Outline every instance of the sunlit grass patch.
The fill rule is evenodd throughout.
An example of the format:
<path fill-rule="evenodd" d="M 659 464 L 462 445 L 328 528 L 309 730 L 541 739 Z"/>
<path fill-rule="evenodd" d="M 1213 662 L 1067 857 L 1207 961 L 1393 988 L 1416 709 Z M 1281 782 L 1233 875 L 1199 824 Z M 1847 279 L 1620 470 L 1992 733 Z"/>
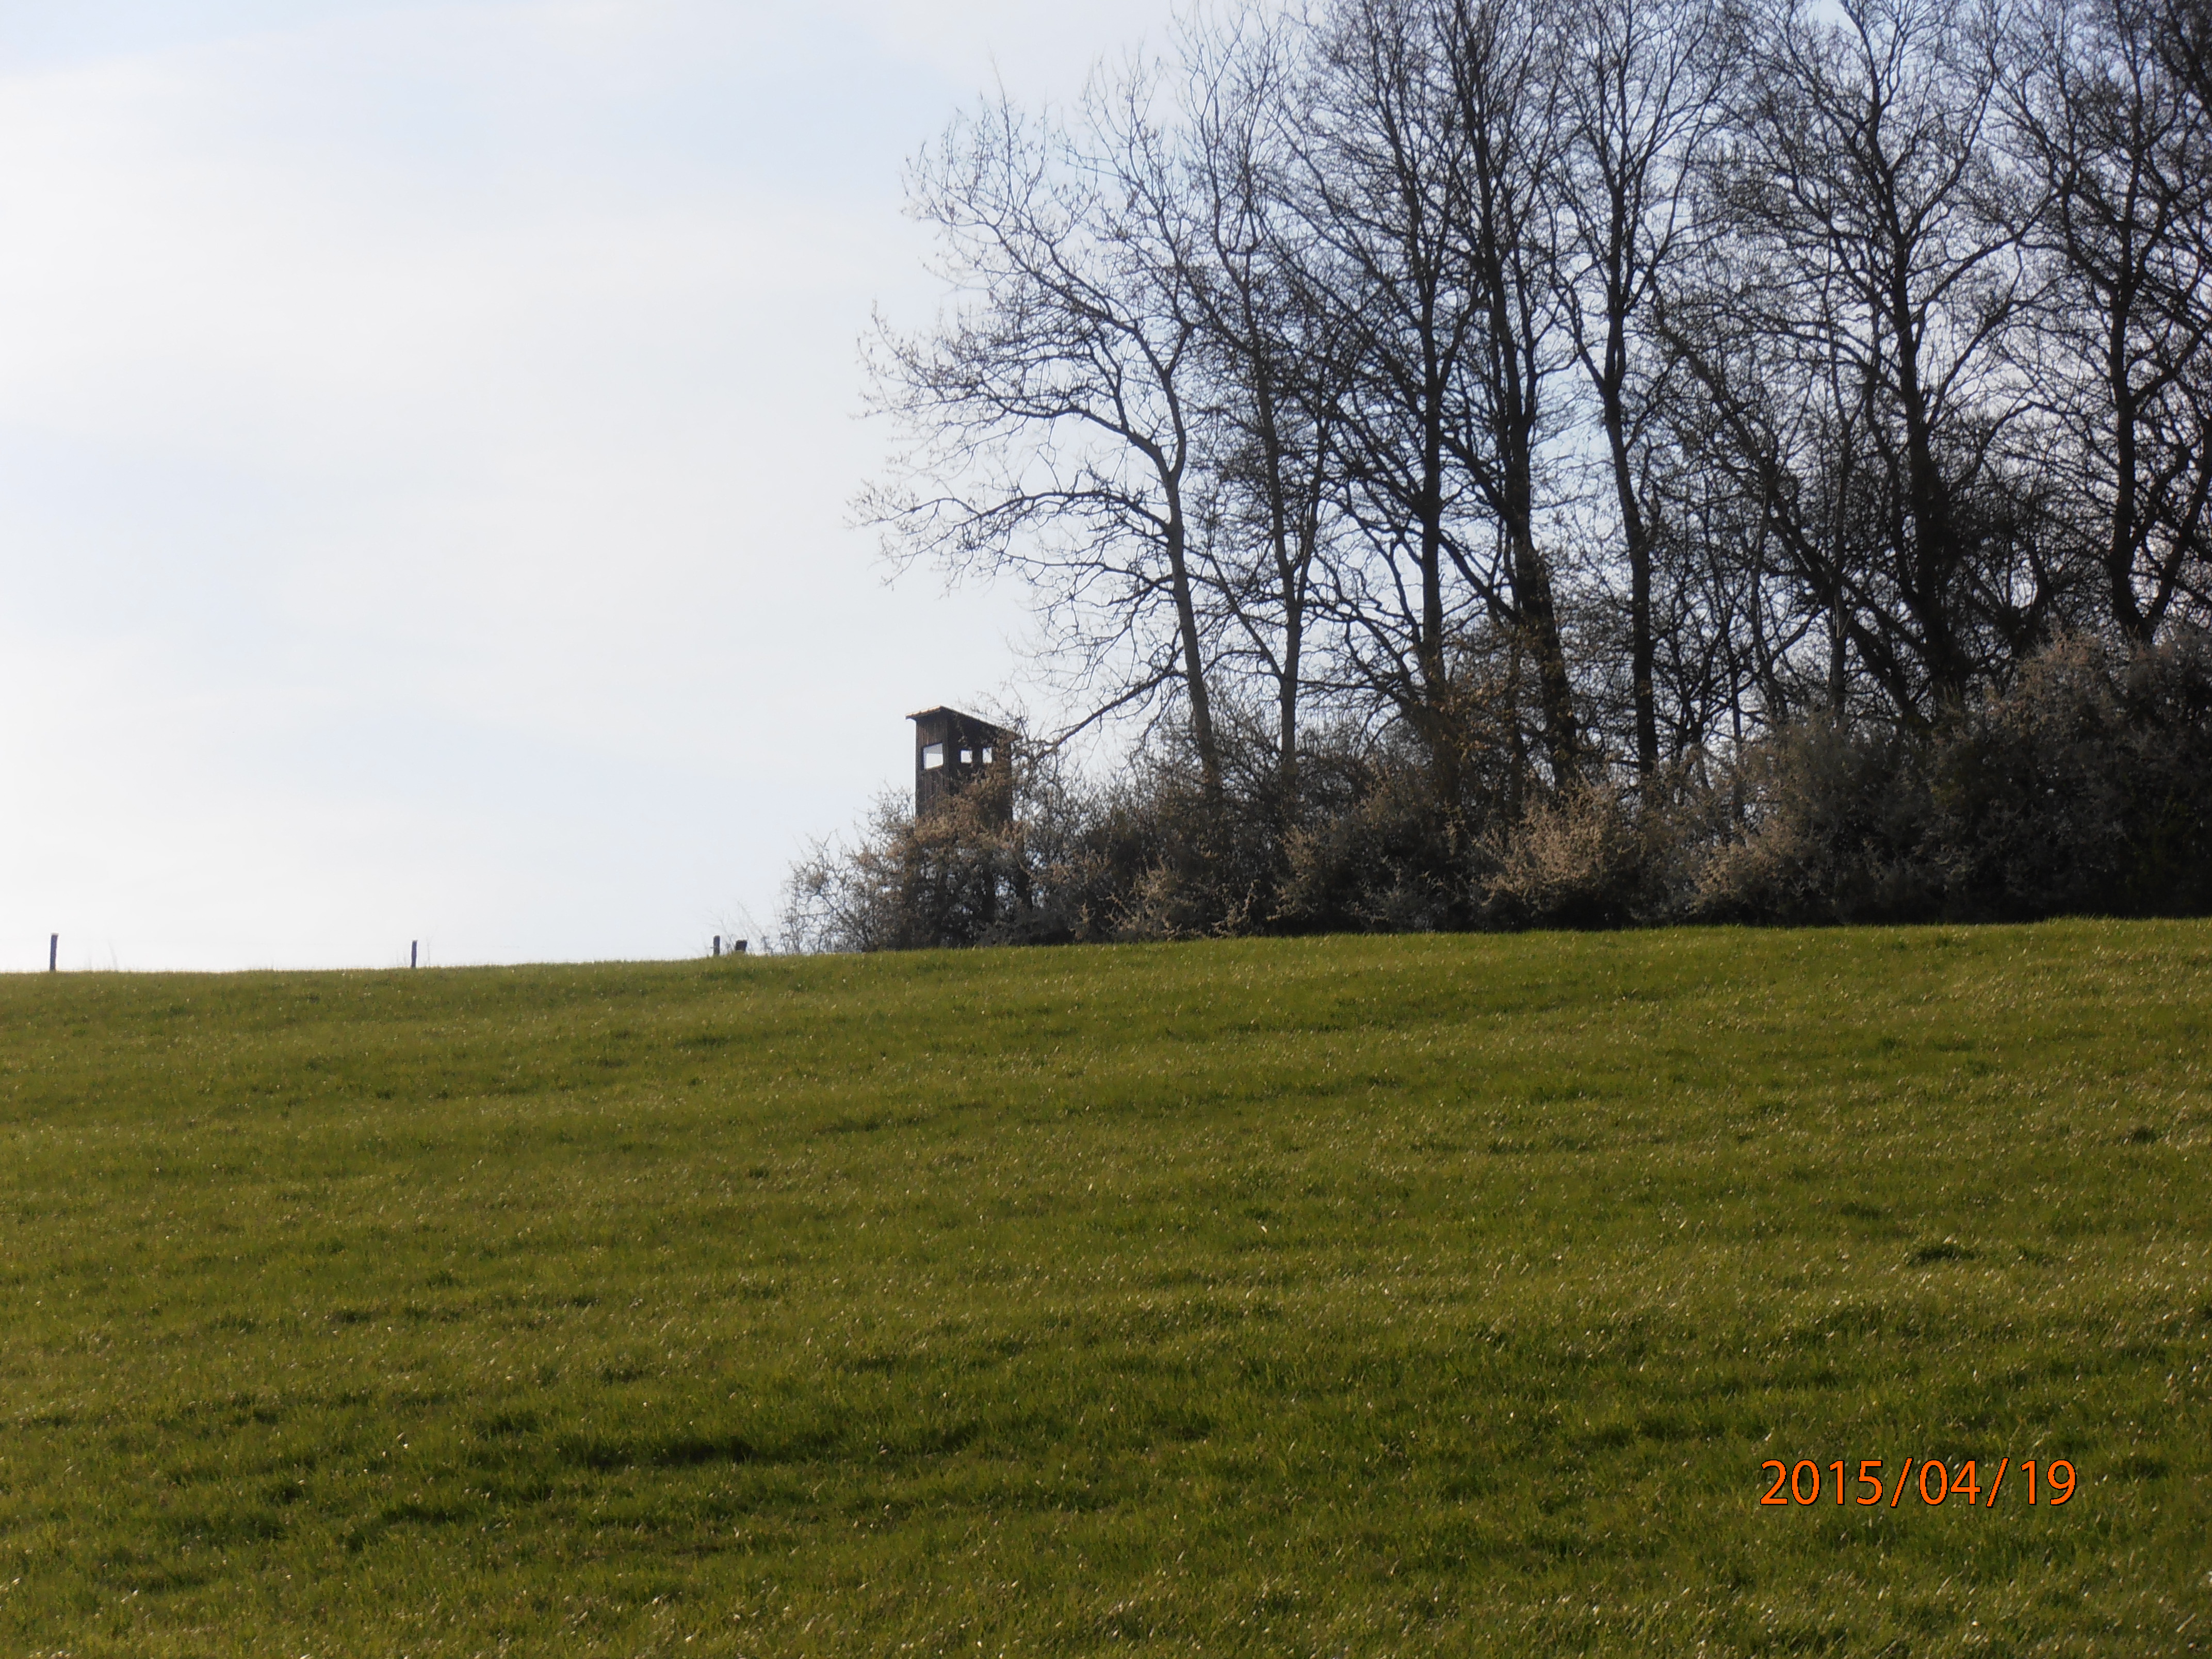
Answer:
<path fill-rule="evenodd" d="M 2021 929 L 1310 940 L 912 957 L 211 978 L 94 975 L 0 981 L 1 1630 L 15 1650 L 105 1654 L 968 1651 L 2174 1652 L 2209 1625 L 2211 928 L 2080 923 Z M 1760 1506 L 1761 1463 L 1903 1459 L 2072 1461 L 2081 1483 L 2069 1504 Z"/>

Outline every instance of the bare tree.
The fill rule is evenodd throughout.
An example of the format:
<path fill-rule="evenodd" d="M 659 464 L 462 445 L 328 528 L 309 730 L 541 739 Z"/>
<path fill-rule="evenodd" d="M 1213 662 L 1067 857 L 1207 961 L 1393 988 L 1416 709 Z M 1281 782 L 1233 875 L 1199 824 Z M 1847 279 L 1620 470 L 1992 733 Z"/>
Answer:
<path fill-rule="evenodd" d="M 1085 721 L 1180 692 L 1209 792 L 1218 792 L 1221 773 L 1187 501 L 1195 441 L 1190 398 L 1200 327 L 1185 252 L 1161 216 L 1173 162 L 1148 116 L 1148 76 L 1096 82 L 1076 131 L 1024 115 L 1004 98 L 955 126 L 909 173 L 910 210 L 939 231 L 940 274 L 957 297 L 934 326 L 906 335 L 879 323 L 869 361 L 875 407 L 895 416 L 909 439 L 891 480 L 863 493 L 859 510 L 884 530 L 887 550 L 901 564 L 933 561 L 955 575 L 1013 571 L 1030 584 L 1045 605 L 1048 633 L 1091 703 Z"/>
<path fill-rule="evenodd" d="M 2212 612 L 2212 123 L 2206 109 L 2206 0 L 1316 0 L 1287 14 L 1227 11 L 1186 24 L 1173 66 L 1098 78 L 1070 126 L 1025 117 L 1003 100 L 959 125 L 915 168 L 915 211 L 936 227 L 953 301 L 936 326 L 875 341 L 876 396 L 911 441 L 897 471 L 863 501 L 897 558 L 1027 579 L 1083 720 L 1120 708 L 1185 721 L 1209 798 L 1263 779 L 1270 801 L 1300 802 L 1302 725 L 1390 727 L 1425 757 L 1434 819 L 1455 843 L 1494 792 L 1510 817 L 1531 787 L 1605 781 L 1620 758 L 1645 785 L 1692 751 L 1810 714 L 1893 719 L 1929 735 L 2059 634 L 2087 629 L 2140 641 Z"/>
<path fill-rule="evenodd" d="M 863 502 L 898 559 L 1026 579 L 1080 725 L 1120 708 L 1187 737 L 1061 813 L 1033 790 L 1018 825 L 879 825 L 878 855 L 814 862 L 794 911 L 817 938 L 895 941 L 1155 935 L 1294 926 L 1441 926 L 1655 915 L 1933 915 L 1936 904 L 2008 905 L 2017 854 L 2029 890 L 2139 904 L 2143 878 L 2100 888 L 2051 874 L 2130 845 L 2156 871 L 2205 770 L 2203 626 L 2212 623 L 2212 0 L 1306 0 L 1285 9 L 1232 3 L 1186 19 L 1168 66 L 1100 77 L 1068 126 L 993 105 L 915 169 L 915 210 L 937 228 L 952 303 L 934 327 L 875 340 L 876 398 L 910 440 L 900 468 Z M 2140 796 L 2158 815 L 2112 838 Z"/>
<path fill-rule="evenodd" d="M 1450 0 L 1439 23 L 1453 97 L 1467 149 L 1468 218 L 1461 230 L 1480 331 L 1470 358 L 1458 419 L 1447 428 L 1447 441 L 1494 522 L 1503 547 L 1503 583 L 1486 580 L 1462 556 L 1461 571 L 1509 616 L 1517 641 L 1534 659 L 1546 746 L 1554 781 L 1570 782 L 1582 771 L 1585 757 L 1559 619 L 1554 569 L 1538 538 L 1539 452 L 1556 423 L 1548 385 L 1565 364 L 1564 317 L 1556 274 L 1560 258 L 1553 189 L 1567 131 L 1560 93 L 1562 34 L 1531 0 Z"/>
<path fill-rule="evenodd" d="M 1747 64 L 1703 205 L 1713 222 L 1704 294 L 1673 309 L 1667 336 L 1702 382 L 1738 448 L 1775 540 L 1832 611 L 1834 636 L 1849 642 L 1903 715 L 1923 722 L 1959 704 L 1984 658 L 1979 634 L 2018 601 L 2002 579 L 1992 580 L 1990 526 L 2005 495 L 2001 437 L 2022 408 L 2001 347 L 2023 299 L 2019 204 L 2006 200 L 1991 158 L 1996 74 L 1966 35 L 1955 0 L 1850 0 L 1840 25 L 1821 24 L 1801 0 L 1759 0 L 1738 21 Z"/>
<path fill-rule="evenodd" d="M 1300 284 L 1297 219 L 1285 207 L 1285 172 L 1291 157 L 1284 134 L 1296 65 L 1289 32 L 1247 15 L 1217 30 L 1194 29 L 1185 47 L 1191 109 L 1187 125 L 1186 178 L 1197 302 L 1213 389 L 1208 400 L 1211 570 L 1216 599 L 1230 624 L 1224 659 L 1254 662 L 1273 693 L 1278 782 L 1285 803 L 1297 798 L 1300 702 L 1306 678 L 1316 566 L 1326 533 L 1334 474 L 1334 416 L 1344 390 L 1340 330 Z"/>
<path fill-rule="evenodd" d="M 1577 356 L 1591 382 L 1612 477 L 1620 553 L 1629 583 L 1629 658 L 1634 751 L 1638 778 L 1648 782 L 1660 764 L 1653 580 L 1657 484 L 1650 474 L 1664 452 L 1654 443 L 1668 391 L 1673 355 L 1646 337 L 1644 318 L 1662 283 L 1670 280 L 1686 220 L 1686 184 L 1714 121 L 1717 62 L 1709 8 L 1699 0 L 1585 0 L 1570 14 L 1560 81 L 1570 133 L 1559 165 L 1558 192 L 1568 232 L 1559 269 Z"/>
<path fill-rule="evenodd" d="M 1333 421 L 1346 482 L 1345 506 L 1366 554 L 1329 564 L 1328 607 L 1343 642 L 1347 681 L 1384 696 L 1419 733 L 1431 757 L 1440 799 L 1456 802 L 1468 688 L 1455 678 L 1455 642 L 1485 623 L 1534 665 L 1540 727 L 1553 777 L 1565 780 L 1579 769 L 1582 746 L 1549 560 L 1538 542 L 1540 450 L 1549 434 L 1546 386 L 1562 362 L 1544 190 L 1556 131 L 1540 30 L 1521 0 L 1344 0 L 1316 22 L 1297 125 L 1295 195 L 1304 232 L 1299 280 L 1348 367 Z"/>
<path fill-rule="evenodd" d="M 2137 0 L 2050 0 L 2014 33 L 1995 42 L 2008 57 L 2006 88 L 2012 145 L 2039 182 L 2044 202 L 2030 236 L 2055 273 L 2024 351 L 2057 430 L 2045 459 L 2062 470 L 2094 547 L 2112 622 L 2125 639 L 2148 643 L 2196 572 L 2200 590 L 2212 520 L 2212 251 L 2203 231 L 2212 204 L 2212 124 L 2182 74 L 2167 10 Z"/>
<path fill-rule="evenodd" d="M 1405 718 L 1430 750 L 1439 798 L 1453 803 L 1458 793 L 1449 638 L 1474 596 L 1448 581 L 1455 537 L 1467 530 L 1444 441 L 1464 357 L 1476 325 L 1453 227 L 1464 221 L 1468 167 L 1428 12 L 1420 0 L 1351 0 L 1311 26 L 1294 138 L 1292 186 L 1303 229 L 1297 279 L 1304 302 L 1343 339 L 1352 370 L 1331 410 L 1346 477 L 1346 507 L 1370 558 L 1337 561 L 1326 570 L 1328 606 L 1341 640 L 1340 683 L 1379 694 Z"/>

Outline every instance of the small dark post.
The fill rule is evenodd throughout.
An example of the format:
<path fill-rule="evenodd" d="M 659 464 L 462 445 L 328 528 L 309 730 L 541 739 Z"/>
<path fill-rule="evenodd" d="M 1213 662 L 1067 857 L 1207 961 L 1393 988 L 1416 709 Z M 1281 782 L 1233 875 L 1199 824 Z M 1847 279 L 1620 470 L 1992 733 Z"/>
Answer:
<path fill-rule="evenodd" d="M 721 953 L 721 935 L 714 935 L 712 955 L 718 958 Z"/>
<path fill-rule="evenodd" d="M 734 939 L 732 944 L 732 954 L 746 954 L 748 948 L 749 941 L 745 939 Z"/>
<path fill-rule="evenodd" d="M 410 964 L 411 969 L 418 965 L 417 958 L 419 942 L 410 940 Z"/>
<path fill-rule="evenodd" d="M 49 964 L 49 971 L 52 972 L 58 969 L 58 933 L 50 935 Z"/>

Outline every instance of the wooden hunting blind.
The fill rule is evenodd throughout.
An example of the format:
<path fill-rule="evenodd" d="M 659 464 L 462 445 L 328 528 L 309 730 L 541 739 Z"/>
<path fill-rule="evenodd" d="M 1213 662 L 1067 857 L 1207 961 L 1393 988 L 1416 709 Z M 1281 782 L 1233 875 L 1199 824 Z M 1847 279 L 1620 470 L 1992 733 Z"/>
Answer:
<path fill-rule="evenodd" d="M 1011 819 L 1012 795 L 1009 781 L 1014 732 L 943 706 L 909 715 L 915 725 L 915 816 L 924 818 L 970 787 L 988 781 L 1000 786 L 994 791 L 1000 816 Z"/>

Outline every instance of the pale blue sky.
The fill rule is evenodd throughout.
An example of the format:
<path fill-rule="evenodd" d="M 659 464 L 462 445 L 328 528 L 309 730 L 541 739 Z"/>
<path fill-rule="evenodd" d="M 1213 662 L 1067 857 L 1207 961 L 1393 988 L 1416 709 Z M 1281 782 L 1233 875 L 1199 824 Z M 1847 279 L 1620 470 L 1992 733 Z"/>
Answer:
<path fill-rule="evenodd" d="M 1095 58 L 1162 33 L 1166 3 L 844 0 L 808 9 L 747 3 L 377 3 L 375 0 L 85 0 L 64 7 L 0 0 L 0 659 L 12 692 L 0 705 L 0 968 L 42 968 L 50 931 L 72 969 L 393 963 L 418 937 L 430 963 L 689 955 L 741 906 L 768 924 L 784 870 L 808 836 L 848 826 L 879 788 L 909 778 L 908 710 L 1006 693 L 1023 621 L 1013 593 L 945 593 L 927 577 L 885 588 L 871 536 L 847 526 L 848 501 L 885 441 L 861 421 L 855 344 L 872 304 L 917 319 L 934 304 L 898 194 L 902 161 L 999 74 L 1018 94 L 1068 96 Z"/>

